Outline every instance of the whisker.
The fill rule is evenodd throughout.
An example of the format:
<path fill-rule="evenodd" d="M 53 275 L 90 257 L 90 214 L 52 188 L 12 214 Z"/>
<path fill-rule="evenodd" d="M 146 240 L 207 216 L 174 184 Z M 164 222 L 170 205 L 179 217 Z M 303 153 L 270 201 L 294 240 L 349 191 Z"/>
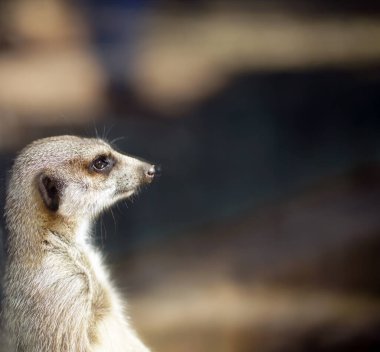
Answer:
<path fill-rule="evenodd" d="M 112 207 L 110 210 L 114 223 L 114 232 L 116 232 L 116 221 L 113 211 Z"/>
<path fill-rule="evenodd" d="M 112 145 L 116 143 L 118 141 L 122 140 L 126 138 L 125 136 L 119 136 L 121 137 L 117 137 L 111 140 L 110 143 Z"/>
<path fill-rule="evenodd" d="M 111 131 L 115 125 L 115 123 L 114 123 L 110 125 L 106 132 L 105 138 L 108 140 L 109 135 Z"/>

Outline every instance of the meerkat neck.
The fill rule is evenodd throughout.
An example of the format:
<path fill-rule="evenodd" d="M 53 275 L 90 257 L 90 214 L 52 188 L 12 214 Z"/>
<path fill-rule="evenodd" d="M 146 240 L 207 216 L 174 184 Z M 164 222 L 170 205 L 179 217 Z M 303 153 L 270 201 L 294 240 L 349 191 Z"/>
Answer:
<path fill-rule="evenodd" d="M 33 256 L 41 252 L 41 249 L 46 241 L 55 237 L 59 238 L 67 244 L 75 246 L 79 244 L 83 245 L 90 242 L 90 230 L 91 220 L 87 218 L 75 219 L 66 219 L 55 214 L 46 214 L 46 212 L 41 212 L 39 208 L 27 203 L 17 205 L 17 212 L 14 205 L 9 201 L 6 208 L 6 220 L 8 232 L 7 247 L 10 259 L 17 253 L 16 257 Z M 15 217 L 24 219 L 18 222 Z M 8 211 L 9 208 L 13 211 Z"/>

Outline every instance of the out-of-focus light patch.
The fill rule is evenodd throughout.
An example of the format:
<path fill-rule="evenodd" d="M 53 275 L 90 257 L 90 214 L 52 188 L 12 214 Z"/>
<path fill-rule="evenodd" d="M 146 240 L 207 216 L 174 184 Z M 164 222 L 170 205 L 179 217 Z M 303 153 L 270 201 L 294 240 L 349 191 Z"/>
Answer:
<path fill-rule="evenodd" d="M 321 67 L 339 67 L 346 68 L 376 63 L 380 58 L 380 17 L 349 17 L 343 21 L 339 18 L 325 16 L 314 18 L 286 13 L 216 12 L 197 14 L 163 12 L 155 14 L 145 21 L 146 25 L 145 34 L 138 46 L 134 82 L 139 93 L 145 101 L 162 111 L 175 114 L 182 111 L 201 99 L 211 94 L 225 85 L 232 76 L 240 72 L 311 69 Z"/>

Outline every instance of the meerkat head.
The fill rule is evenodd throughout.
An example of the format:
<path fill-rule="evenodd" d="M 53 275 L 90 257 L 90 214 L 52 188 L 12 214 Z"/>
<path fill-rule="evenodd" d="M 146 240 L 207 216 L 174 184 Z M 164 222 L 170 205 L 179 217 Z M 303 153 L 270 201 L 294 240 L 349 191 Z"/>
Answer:
<path fill-rule="evenodd" d="M 103 140 L 70 136 L 62 136 L 42 139 L 34 142 L 23 150 L 16 160 L 13 169 L 8 191 L 8 203 L 23 202 L 29 203 L 32 208 L 42 209 L 52 215 L 57 215 L 70 219 L 81 217 L 93 219 L 104 209 L 121 199 L 127 198 L 138 191 L 142 185 L 150 183 L 160 172 L 159 167 L 115 151 L 110 145 Z M 31 205 L 26 198 L 30 194 L 35 204 Z"/>

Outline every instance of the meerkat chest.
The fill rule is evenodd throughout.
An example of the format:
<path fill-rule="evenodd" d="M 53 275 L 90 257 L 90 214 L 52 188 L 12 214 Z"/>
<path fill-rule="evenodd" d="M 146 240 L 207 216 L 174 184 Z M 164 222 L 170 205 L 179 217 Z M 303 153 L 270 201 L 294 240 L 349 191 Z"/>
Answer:
<path fill-rule="evenodd" d="M 148 351 L 138 339 L 130 328 L 126 319 L 124 310 L 124 306 L 118 294 L 111 284 L 108 275 L 108 273 L 102 261 L 100 254 L 95 251 L 87 251 L 88 260 L 94 274 L 95 286 L 92 303 L 92 312 L 93 322 L 89 334 L 90 339 L 94 346 L 94 352 L 110 351 L 111 352 Z"/>
<path fill-rule="evenodd" d="M 101 255 L 93 248 L 89 246 L 85 246 L 82 250 L 83 256 L 84 254 L 86 264 L 91 272 L 92 279 L 99 283 L 108 286 L 110 279 Z"/>
<path fill-rule="evenodd" d="M 94 294 L 95 307 L 97 302 L 104 308 L 105 308 L 111 312 L 122 311 L 121 305 L 121 301 L 118 296 L 117 290 L 113 286 L 111 282 L 108 270 L 103 261 L 101 254 L 94 249 L 90 246 L 85 246 L 83 250 L 85 258 L 86 265 L 88 269 L 89 280 L 91 280 Z"/>

